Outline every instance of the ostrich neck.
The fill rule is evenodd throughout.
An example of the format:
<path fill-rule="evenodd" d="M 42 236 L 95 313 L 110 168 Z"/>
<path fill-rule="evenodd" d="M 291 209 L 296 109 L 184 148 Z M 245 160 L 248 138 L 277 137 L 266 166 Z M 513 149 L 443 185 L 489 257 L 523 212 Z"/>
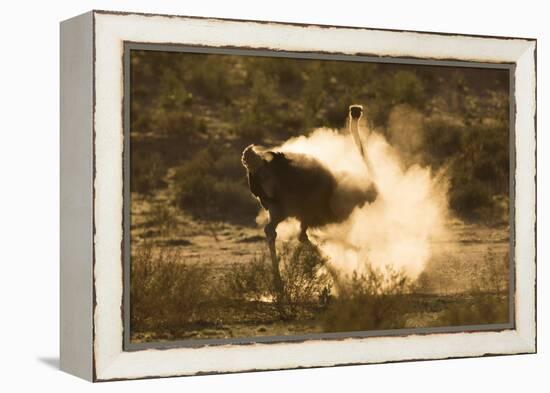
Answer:
<path fill-rule="evenodd" d="M 366 165 L 368 170 L 374 181 L 374 169 L 361 140 L 359 133 L 359 119 L 351 118 L 350 116 L 349 129 L 352 135 L 355 143 Z"/>
<path fill-rule="evenodd" d="M 365 158 L 365 152 L 359 134 L 359 124 L 358 119 L 352 118 L 350 118 L 349 129 L 350 127 L 350 132 L 352 135 L 355 143 L 358 148 L 360 153 L 364 160 Z"/>

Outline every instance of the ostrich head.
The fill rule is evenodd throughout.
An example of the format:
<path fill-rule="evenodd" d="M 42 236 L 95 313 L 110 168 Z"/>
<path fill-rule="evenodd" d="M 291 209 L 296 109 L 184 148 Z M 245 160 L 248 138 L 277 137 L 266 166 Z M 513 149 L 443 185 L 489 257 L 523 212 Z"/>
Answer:
<path fill-rule="evenodd" d="M 263 161 L 261 156 L 258 151 L 258 147 L 252 144 L 245 148 L 242 154 L 241 160 L 244 167 L 250 172 L 255 172 L 263 165 Z"/>
<path fill-rule="evenodd" d="M 357 120 L 361 118 L 363 111 L 363 107 L 364 106 L 355 104 L 349 106 L 349 115 L 351 119 Z"/>

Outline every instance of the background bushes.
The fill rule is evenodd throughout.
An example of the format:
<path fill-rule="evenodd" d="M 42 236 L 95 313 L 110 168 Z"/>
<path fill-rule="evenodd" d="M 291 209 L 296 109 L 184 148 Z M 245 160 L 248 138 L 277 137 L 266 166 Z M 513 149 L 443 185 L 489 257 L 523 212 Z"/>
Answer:
<path fill-rule="evenodd" d="M 418 163 L 438 168 L 445 167 L 450 181 L 450 201 L 452 210 L 463 219 L 502 222 L 506 220 L 509 179 L 508 153 L 509 125 L 509 76 L 507 70 L 333 61 L 146 51 L 131 51 L 131 115 L 132 151 L 156 151 L 154 156 L 139 154 L 132 156 L 132 191 L 145 193 L 152 192 L 166 185 L 163 179 L 170 167 L 179 167 L 176 179 L 178 191 L 177 205 L 214 218 L 229 206 L 243 213 L 252 213 L 253 204 L 244 200 L 244 172 L 239 163 L 241 150 L 250 143 L 272 145 L 297 135 L 303 135 L 317 127 L 342 128 L 345 124 L 350 103 L 363 103 L 371 127 L 386 135 L 392 144 L 402 152 L 407 165 Z M 194 206 L 200 190 L 212 204 L 224 202 L 219 198 L 226 193 L 228 204 L 204 211 L 203 206 Z M 205 162 L 204 153 L 212 146 L 224 147 L 211 165 Z M 219 168 L 230 167 L 231 173 L 221 173 Z"/>
<path fill-rule="evenodd" d="M 204 265 L 182 263 L 177 251 L 162 251 L 154 255 L 152 247 L 144 246 L 138 249 L 138 253 L 132 257 L 131 272 L 130 302 L 131 327 L 132 331 L 161 330 L 173 330 L 189 324 L 200 318 L 200 306 L 208 297 L 208 284 L 206 280 L 209 274 L 208 266 Z"/>
<path fill-rule="evenodd" d="M 174 179 L 176 204 L 182 209 L 201 219 L 217 219 L 248 224 L 253 223 L 259 208 L 258 202 L 251 195 L 240 159 L 234 159 L 241 156 L 238 151 L 220 149 L 215 146 L 209 146 L 199 151 L 189 160 L 176 167 Z"/>

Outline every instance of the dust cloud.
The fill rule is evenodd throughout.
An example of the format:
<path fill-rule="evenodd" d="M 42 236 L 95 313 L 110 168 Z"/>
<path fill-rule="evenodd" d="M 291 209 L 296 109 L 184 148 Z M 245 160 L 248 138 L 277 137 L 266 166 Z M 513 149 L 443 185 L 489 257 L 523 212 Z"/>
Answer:
<path fill-rule="evenodd" d="M 293 138 L 273 150 L 306 154 L 315 157 L 334 173 L 341 188 L 352 184 L 356 187 L 369 187 L 373 181 L 378 191 L 378 197 L 371 203 L 355 208 L 347 220 L 338 224 L 331 224 L 321 228 L 310 228 L 309 233 L 311 239 L 329 259 L 332 267 L 346 274 L 356 271 L 362 273 L 367 265 L 384 270 L 389 267 L 405 273 L 414 280 L 424 269 L 431 256 L 431 245 L 434 239 L 443 237 L 446 232 L 447 212 L 448 207 L 447 198 L 448 183 L 444 172 L 434 173 L 430 168 L 417 165 L 405 165 L 405 161 L 381 134 L 369 130 L 363 121 L 359 128 L 361 139 L 372 169 L 371 174 L 349 132 L 324 128 L 314 130 L 310 135 Z M 281 240 L 295 238 L 300 230 L 296 220 L 287 220 L 279 225 L 277 232 Z"/>

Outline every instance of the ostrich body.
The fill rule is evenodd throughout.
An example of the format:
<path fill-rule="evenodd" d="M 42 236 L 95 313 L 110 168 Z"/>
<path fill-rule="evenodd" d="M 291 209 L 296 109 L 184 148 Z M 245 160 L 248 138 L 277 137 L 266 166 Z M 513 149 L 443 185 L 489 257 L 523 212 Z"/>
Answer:
<path fill-rule="evenodd" d="M 250 145 L 243 151 L 242 162 L 247 171 L 249 187 L 252 193 L 269 213 L 269 221 L 264 228 L 273 264 L 274 286 L 279 294 L 283 294 L 283 284 L 281 279 L 275 245 L 278 224 L 288 218 L 296 218 L 300 223 L 300 242 L 309 243 L 307 228 L 342 222 L 347 219 L 355 207 L 371 202 L 378 196 L 375 187 L 341 186 L 332 172 L 314 157 L 304 154 L 268 151 L 258 146 Z M 358 121 L 362 112 L 362 107 L 355 105 L 350 108 L 350 130 L 364 160 L 365 154 L 358 132 Z"/>

